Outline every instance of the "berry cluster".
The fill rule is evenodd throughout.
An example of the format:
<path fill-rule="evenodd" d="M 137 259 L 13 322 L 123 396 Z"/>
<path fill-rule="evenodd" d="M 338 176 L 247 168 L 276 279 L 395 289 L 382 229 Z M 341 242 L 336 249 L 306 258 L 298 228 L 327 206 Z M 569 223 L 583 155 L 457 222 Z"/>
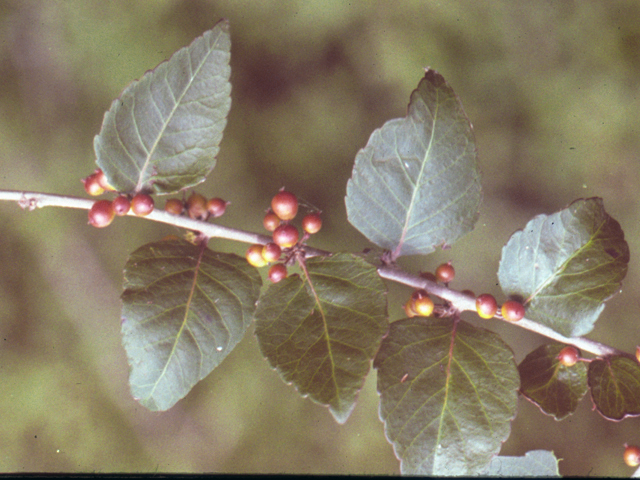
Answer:
<path fill-rule="evenodd" d="M 193 192 L 186 201 L 175 198 L 167 199 L 164 209 L 169 213 L 176 215 L 186 214 L 191 218 L 197 220 L 206 220 L 209 218 L 217 218 L 221 216 L 225 213 L 228 202 L 218 197 L 212 198 L 208 200 L 203 195 Z"/>
<path fill-rule="evenodd" d="M 476 298 L 476 309 L 478 314 L 481 318 L 488 319 L 493 318 L 496 314 L 498 310 L 498 306 L 495 298 L 490 294 L 482 294 Z M 512 322 L 516 322 L 524 318 L 525 312 L 524 306 L 519 302 L 515 300 L 507 300 L 502 306 L 500 310 L 503 318 L 508 321 Z"/>
<path fill-rule="evenodd" d="M 273 263 L 279 261 L 284 249 L 291 249 L 299 243 L 300 237 L 298 228 L 290 223 L 298 213 L 299 203 L 295 194 L 281 189 L 272 199 L 270 208 L 263 218 L 263 225 L 265 229 L 272 233 L 272 241 L 264 245 L 260 244 L 251 245 L 246 253 L 247 260 L 251 265 L 259 268 L 272 263 L 268 273 L 269 278 L 274 284 L 287 277 L 287 269 L 285 263 Z M 309 236 L 318 232 L 322 226 L 322 220 L 318 211 L 314 211 L 304 216 L 302 223 L 304 234 L 302 241 L 306 240 Z"/>
<path fill-rule="evenodd" d="M 405 314 L 410 318 L 417 316 L 429 317 L 433 312 L 435 307 L 434 303 L 426 291 L 422 289 L 418 289 L 413 292 L 410 298 L 404 306 Z M 420 276 L 431 281 L 447 284 L 455 279 L 455 270 L 450 261 L 437 267 L 435 275 L 430 272 L 421 272 Z"/>

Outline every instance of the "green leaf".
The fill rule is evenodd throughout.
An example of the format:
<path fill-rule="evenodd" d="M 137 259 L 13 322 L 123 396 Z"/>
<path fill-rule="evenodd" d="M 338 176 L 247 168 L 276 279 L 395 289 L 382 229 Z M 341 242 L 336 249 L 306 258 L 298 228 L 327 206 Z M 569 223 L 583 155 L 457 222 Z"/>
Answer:
<path fill-rule="evenodd" d="M 380 415 L 385 424 L 385 432 L 401 462 L 401 473 L 415 475 L 477 475 L 499 451 L 510 432 L 510 422 L 516 415 L 519 378 L 511 350 L 496 334 L 460 321 L 414 317 L 392 323 L 373 364 L 378 371 L 378 390 L 381 396 Z"/>
<path fill-rule="evenodd" d="M 256 314 L 256 334 L 262 353 L 287 383 L 292 383 L 303 396 L 309 395 L 313 401 L 328 406 L 335 419 L 344 424 L 354 407 L 357 396 L 370 369 L 370 363 L 388 327 L 386 301 L 386 289 L 375 268 L 356 256 L 349 254 L 337 254 L 330 257 L 315 257 L 306 262 L 309 275 L 306 281 L 295 275 L 270 286 L 260 300 Z"/>
<path fill-rule="evenodd" d="M 578 199 L 566 208 L 554 214 L 537 216 L 528 223 L 524 229 L 513 234 L 503 249 L 498 274 L 500 285 L 507 296 L 521 297 L 527 307 L 526 314 L 527 318 L 547 326 L 567 337 L 584 335 L 592 330 L 595 322 L 604 308 L 603 302 L 619 291 L 622 280 L 626 275 L 629 258 L 629 249 L 619 223 L 606 213 L 601 198 Z"/>
<path fill-rule="evenodd" d="M 626 417 L 640 416 L 640 365 L 635 358 L 623 356 L 610 356 L 608 357 L 595 359 L 590 362 L 588 373 L 588 385 L 591 391 L 592 400 L 600 413 L 606 418 L 613 420 L 620 420 Z"/>
<path fill-rule="evenodd" d="M 123 343 L 130 365 L 130 383 L 133 396 L 151 410 L 167 410 L 188 393 L 195 384 L 209 374 L 231 351 L 242 338 L 253 317 L 261 286 L 261 279 L 255 268 L 251 267 L 244 258 L 231 254 L 219 253 L 179 240 L 146 244 L 132 253 L 125 266 L 122 320 Z"/>
<path fill-rule="evenodd" d="M 98 165 L 104 172 L 110 184 L 120 192 L 132 193 L 142 191 L 164 194 L 173 193 L 202 182 L 214 167 L 231 102 L 230 97 L 229 69 L 230 48 L 229 23 L 223 19 L 213 28 L 194 40 L 190 46 L 180 49 L 168 60 L 147 73 L 138 81 L 132 82 L 112 104 L 110 110 L 105 114 L 101 131 L 93 140 Z"/>
<path fill-rule="evenodd" d="M 587 366 L 581 361 L 570 367 L 563 366 L 558 359 L 558 355 L 565 346 L 560 344 L 550 344 L 541 346 L 529 354 L 518 367 L 521 380 L 521 393 L 529 400 L 535 404 L 545 413 L 553 416 L 558 420 L 562 420 L 576 410 L 578 403 L 587 392 Z"/>
<path fill-rule="evenodd" d="M 555 456 L 553 452 L 541 450 L 534 450 L 526 453 L 524 457 L 500 456 L 494 457 L 486 470 L 482 471 L 479 475 L 485 476 L 518 478 L 519 477 L 541 477 L 560 476 L 558 465 L 559 461 Z"/>
<path fill-rule="evenodd" d="M 456 95 L 440 74 L 433 70 L 427 70 L 425 76 L 411 95 L 407 117 L 389 121 L 373 132 L 366 147 L 357 154 L 353 171 L 347 186 L 346 205 L 349 222 L 375 244 L 392 251 L 394 256 L 431 253 L 439 245 L 450 245 L 460 237 L 471 230 L 478 218 L 481 190 L 476 158 L 476 149 L 471 126 Z"/>

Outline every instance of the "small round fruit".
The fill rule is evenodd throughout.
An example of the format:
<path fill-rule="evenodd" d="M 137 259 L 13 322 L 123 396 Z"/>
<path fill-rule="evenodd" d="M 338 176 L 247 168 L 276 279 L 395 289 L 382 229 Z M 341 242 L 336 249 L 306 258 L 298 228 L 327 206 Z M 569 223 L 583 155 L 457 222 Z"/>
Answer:
<path fill-rule="evenodd" d="M 283 224 L 278 227 L 273 233 L 273 242 L 283 248 L 287 248 L 292 247 L 297 243 L 299 238 L 299 234 L 297 228 L 290 224 Z"/>
<path fill-rule="evenodd" d="M 566 367 L 574 366 L 577 362 L 579 357 L 579 352 L 575 347 L 571 346 L 566 346 L 559 352 L 558 357 L 559 363 Z"/>
<path fill-rule="evenodd" d="M 467 296 L 475 299 L 476 297 L 475 293 L 471 290 L 467 289 L 463 290 L 462 289 L 461 293 Z"/>
<path fill-rule="evenodd" d="M 437 267 L 435 274 L 437 280 L 442 283 L 448 283 L 454 280 L 455 275 L 455 271 L 453 266 L 449 263 L 444 263 Z"/>
<path fill-rule="evenodd" d="M 97 181 L 102 188 L 106 191 L 115 191 L 115 188 L 108 183 L 106 176 L 104 173 L 101 169 L 96 169 L 95 173 L 94 174 L 96 177 Z"/>
<path fill-rule="evenodd" d="M 276 263 L 269 268 L 268 276 L 272 283 L 277 283 L 287 277 L 287 269 L 285 265 L 281 263 Z"/>
<path fill-rule="evenodd" d="M 280 219 L 285 221 L 292 220 L 296 216 L 298 209 L 298 202 L 297 197 L 292 193 L 281 189 L 273 198 L 271 203 L 271 207 L 273 211 Z"/>
<path fill-rule="evenodd" d="M 207 208 L 207 199 L 203 195 L 193 192 L 187 200 L 186 206 L 187 210 L 188 216 L 193 219 L 203 219 L 208 215 Z"/>
<path fill-rule="evenodd" d="M 265 216 L 263 220 L 263 225 L 265 229 L 271 232 L 275 231 L 278 226 L 280 225 L 281 221 L 279 217 L 273 212 L 268 212 Z"/>
<path fill-rule="evenodd" d="M 303 217 L 302 223 L 302 227 L 305 232 L 309 234 L 314 234 L 321 230 L 322 224 L 322 219 L 318 213 L 311 213 Z"/>
<path fill-rule="evenodd" d="M 408 318 L 412 318 L 416 316 L 417 314 L 413 309 L 413 300 L 409 299 L 403 306 L 405 313 L 406 314 Z"/>
<path fill-rule="evenodd" d="M 262 251 L 263 245 L 259 244 L 254 244 L 249 247 L 246 253 L 246 258 L 249 264 L 255 267 L 259 268 L 265 266 L 267 262 L 262 255 Z"/>
<path fill-rule="evenodd" d="M 625 445 L 625 449 L 623 457 L 626 464 L 631 467 L 636 467 L 640 465 L 640 447 L 633 445 Z"/>
<path fill-rule="evenodd" d="M 102 228 L 108 226 L 113 221 L 115 214 L 111 201 L 105 200 L 97 200 L 92 206 L 88 214 L 89 222 L 93 227 Z"/>
<path fill-rule="evenodd" d="M 436 282 L 437 280 L 434 274 L 430 272 L 420 272 L 419 276 L 422 278 L 426 279 L 433 282 Z"/>
<path fill-rule="evenodd" d="M 496 300 L 494 296 L 490 294 L 482 294 L 476 298 L 476 309 L 478 314 L 481 318 L 488 319 L 493 318 L 496 313 L 498 308 Z"/>
<path fill-rule="evenodd" d="M 433 312 L 434 308 L 434 304 L 430 297 L 426 296 L 413 300 L 413 310 L 420 316 L 429 317 Z"/>
<path fill-rule="evenodd" d="M 525 313 L 525 308 L 519 301 L 509 300 L 504 303 L 501 308 L 501 312 L 504 319 L 511 322 L 516 322 L 520 320 L 524 317 Z"/>
<path fill-rule="evenodd" d="M 166 201 L 164 209 L 167 212 L 176 215 L 181 215 L 184 210 L 184 206 L 183 202 L 179 199 L 175 198 L 171 198 Z"/>
<path fill-rule="evenodd" d="M 141 216 L 145 216 L 150 214 L 154 209 L 154 202 L 151 196 L 147 194 L 142 193 L 138 193 L 132 198 L 131 203 L 131 209 L 136 215 Z"/>
<path fill-rule="evenodd" d="M 264 245 L 262 249 L 262 255 L 265 261 L 269 262 L 269 263 L 277 261 L 281 255 L 281 247 L 276 244 L 271 242 Z"/>
<path fill-rule="evenodd" d="M 216 197 L 209 200 L 206 205 L 206 209 L 213 218 L 217 218 L 221 216 L 225 213 L 228 202 L 220 198 Z"/>
<path fill-rule="evenodd" d="M 636 358 L 639 363 L 640 363 L 640 345 L 636 347 Z"/>
<path fill-rule="evenodd" d="M 130 209 L 131 203 L 127 195 L 121 195 L 117 197 L 111 202 L 116 216 L 123 216 L 127 214 Z"/>
<path fill-rule="evenodd" d="M 87 193 L 92 196 L 96 196 L 101 195 L 105 191 L 103 187 L 99 184 L 98 179 L 96 174 L 94 173 L 85 178 L 81 180 L 83 182 L 84 188 Z"/>

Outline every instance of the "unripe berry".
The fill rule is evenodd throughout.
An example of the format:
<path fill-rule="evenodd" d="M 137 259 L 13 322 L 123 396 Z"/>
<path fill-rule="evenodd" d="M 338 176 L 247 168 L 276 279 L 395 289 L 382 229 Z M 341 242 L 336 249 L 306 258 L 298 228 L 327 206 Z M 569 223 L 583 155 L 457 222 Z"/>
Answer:
<path fill-rule="evenodd" d="M 296 216 L 298 209 L 298 202 L 297 197 L 292 193 L 281 189 L 273 198 L 271 203 L 271 207 L 273 211 L 280 219 L 285 221 L 292 220 Z"/>
<path fill-rule="evenodd" d="M 504 319 L 511 322 L 516 322 L 520 320 L 524 317 L 525 313 L 524 307 L 519 301 L 509 300 L 504 303 L 501 308 L 501 312 Z"/>
<path fill-rule="evenodd" d="M 408 318 L 412 318 L 416 316 L 417 315 L 415 311 L 413 309 L 413 299 L 409 299 L 403 306 L 405 313 Z"/>
<path fill-rule="evenodd" d="M 271 232 L 275 231 L 278 226 L 280 225 L 281 221 L 279 217 L 273 212 L 268 212 L 265 216 L 263 220 L 263 225 L 265 229 Z"/>
<path fill-rule="evenodd" d="M 129 212 L 131 203 L 127 195 L 121 195 L 117 197 L 112 201 L 112 206 L 116 216 L 124 216 Z"/>
<path fill-rule="evenodd" d="M 203 196 L 195 192 L 194 191 L 187 200 L 186 204 L 188 216 L 193 219 L 204 219 L 207 215 L 207 199 Z"/>
<path fill-rule="evenodd" d="M 442 283 L 448 283 L 454 280 L 455 275 L 455 271 L 453 267 L 450 262 L 441 265 L 436 268 L 435 275 L 437 280 Z"/>
<path fill-rule="evenodd" d="M 209 200 L 206 205 L 206 209 L 213 218 L 217 218 L 221 216 L 225 213 L 228 202 L 220 198 L 216 197 Z"/>
<path fill-rule="evenodd" d="M 89 223 L 95 227 L 102 228 L 108 226 L 113 221 L 115 214 L 111 201 L 105 200 L 97 200 L 92 206 L 88 214 Z"/>
<path fill-rule="evenodd" d="M 420 316 L 429 317 L 433 312 L 434 308 L 434 304 L 430 297 L 426 296 L 424 297 L 418 298 L 413 301 L 413 310 Z"/>
<path fill-rule="evenodd" d="M 98 179 L 96 174 L 94 173 L 85 178 L 81 180 L 83 182 L 84 188 L 87 193 L 92 196 L 96 196 L 100 195 L 104 192 L 104 188 L 99 184 Z"/>
<path fill-rule="evenodd" d="M 268 276 L 272 283 L 277 283 L 287 277 L 287 269 L 285 265 L 281 263 L 276 263 L 269 268 Z"/>
<path fill-rule="evenodd" d="M 476 309 L 478 313 L 481 318 L 488 319 L 493 318 L 496 313 L 498 308 L 496 300 L 491 294 L 482 294 L 476 298 Z"/>
<path fill-rule="evenodd" d="M 274 243 L 268 243 L 263 246 L 262 253 L 264 260 L 270 263 L 276 261 L 280 258 L 281 254 L 281 247 Z"/>
<path fill-rule="evenodd" d="M 246 253 L 246 258 L 249 264 L 255 267 L 259 268 L 265 266 L 267 262 L 262 255 L 262 251 L 263 245 L 259 244 L 255 244 L 250 246 Z"/>
<path fill-rule="evenodd" d="M 164 209 L 167 212 L 176 215 L 181 215 L 184 210 L 184 205 L 182 201 L 176 198 L 171 198 L 166 201 Z"/>
<path fill-rule="evenodd" d="M 623 457 L 626 464 L 631 467 L 636 467 L 640 465 L 640 447 L 633 445 L 625 445 L 625 449 Z"/>
<path fill-rule="evenodd" d="M 115 191 L 115 188 L 108 183 L 106 176 L 102 170 L 97 168 L 94 174 L 96 178 L 99 185 L 106 191 Z"/>
<path fill-rule="evenodd" d="M 278 227 L 273 233 L 273 242 L 283 248 L 287 248 L 292 247 L 297 243 L 299 238 L 299 234 L 297 228 L 290 224 L 283 224 Z"/>
<path fill-rule="evenodd" d="M 640 363 L 640 346 L 637 346 L 636 349 L 636 358 L 639 363 Z"/>
<path fill-rule="evenodd" d="M 302 227 L 305 232 L 309 234 L 314 234 L 321 230 L 322 224 L 322 219 L 318 213 L 311 213 L 303 217 L 302 223 Z"/>
<path fill-rule="evenodd" d="M 558 357 L 559 363 L 566 367 L 574 366 L 577 362 L 579 357 L 579 352 L 575 347 L 571 346 L 566 346 L 559 352 Z"/>
<path fill-rule="evenodd" d="M 151 196 L 147 194 L 141 193 L 137 193 L 131 201 L 131 209 L 136 215 L 140 216 L 144 216 L 149 215 L 153 211 L 154 207 L 154 202 Z"/>

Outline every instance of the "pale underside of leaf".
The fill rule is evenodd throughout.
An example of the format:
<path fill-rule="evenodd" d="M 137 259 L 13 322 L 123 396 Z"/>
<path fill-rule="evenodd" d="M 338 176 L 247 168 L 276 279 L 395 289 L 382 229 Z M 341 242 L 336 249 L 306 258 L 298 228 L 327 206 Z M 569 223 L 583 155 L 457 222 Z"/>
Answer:
<path fill-rule="evenodd" d="M 519 477 L 555 477 L 560 476 L 558 465 L 559 462 L 553 452 L 542 450 L 534 450 L 526 453 L 525 456 L 518 457 L 510 456 L 502 456 L 494 457 L 486 470 L 480 473 L 481 476 L 518 478 Z"/>

